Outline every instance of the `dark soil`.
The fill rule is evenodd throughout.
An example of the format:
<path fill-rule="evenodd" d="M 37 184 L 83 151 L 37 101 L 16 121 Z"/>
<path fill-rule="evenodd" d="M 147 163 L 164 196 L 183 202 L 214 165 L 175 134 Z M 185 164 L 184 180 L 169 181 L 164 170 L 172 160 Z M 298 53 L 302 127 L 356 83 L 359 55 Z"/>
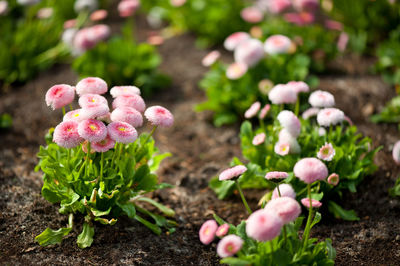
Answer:
<path fill-rule="evenodd" d="M 58 65 L 24 86 L 14 88 L 0 96 L 0 113 L 7 112 L 14 117 L 13 129 L 0 132 L 0 263 L 7 265 L 35 264 L 80 265 L 108 265 L 117 264 L 140 265 L 219 265 L 219 260 L 215 251 L 216 245 L 203 246 L 198 239 L 198 229 L 205 220 L 211 218 L 214 211 L 230 222 L 236 223 L 247 217 L 238 197 L 221 202 L 207 186 L 208 180 L 226 167 L 233 156 L 240 156 L 238 125 L 216 128 L 211 124 L 211 113 L 197 113 L 193 111 L 194 105 L 206 99 L 203 92 L 196 85 L 207 69 L 201 66 L 200 61 L 207 52 L 194 49 L 194 36 L 184 35 L 167 40 L 159 49 L 164 61 L 161 69 L 173 78 L 173 86 L 146 100 L 148 105 L 161 104 L 170 109 L 175 116 L 175 125 L 170 129 L 157 131 L 155 138 L 162 151 L 169 151 L 174 155 L 164 161 L 158 173 L 161 181 L 173 184 L 175 188 L 157 192 L 153 197 L 176 210 L 176 219 L 179 225 L 175 233 L 156 236 L 139 223 L 123 218 L 113 227 L 96 225 L 94 241 L 92 247 L 82 250 L 77 247 L 76 238 L 80 231 L 83 217 L 76 217 L 74 231 L 59 245 L 43 248 L 34 241 L 34 237 L 48 227 L 55 229 L 66 225 L 67 217 L 59 214 L 57 206 L 49 203 L 41 197 L 41 173 L 34 172 L 39 146 L 44 143 L 44 136 L 48 128 L 56 125 L 61 119 L 60 112 L 50 110 L 44 103 L 44 96 L 47 89 L 57 83 L 76 84 L 77 78 L 68 65 Z M 350 209 L 356 209 L 361 219 L 357 223 L 326 219 L 313 230 L 313 237 L 323 238 L 330 237 L 337 252 L 336 265 L 398 265 L 400 258 L 400 200 L 389 198 L 387 191 L 393 184 L 400 171 L 391 158 L 391 146 L 400 137 L 395 125 L 376 125 L 369 122 L 368 116 L 383 107 L 384 103 L 394 95 L 391 87 L 382 82 L 379 77 L 368 74 L 368 67 L 373 60 L 362 58 L 346 58 L 338 59 L 330 68 L 332 75 L 320 76 L 320 88 L 330 91 L 335 95 L 337 103 L 359 128 L 360 132 L 372 138 L 375 146 L 384 145 L 383 149 L 376 158 L 379 170 L 360 185 L 357 193 L 344 195 L 343 205 Z M 250 201 L 252 207 L 256 208 L 258 193 L 252 193 L 253 197 Z M 142 39 L 146 36 L 146 25 L 142 21 L 140 34 Z"/>

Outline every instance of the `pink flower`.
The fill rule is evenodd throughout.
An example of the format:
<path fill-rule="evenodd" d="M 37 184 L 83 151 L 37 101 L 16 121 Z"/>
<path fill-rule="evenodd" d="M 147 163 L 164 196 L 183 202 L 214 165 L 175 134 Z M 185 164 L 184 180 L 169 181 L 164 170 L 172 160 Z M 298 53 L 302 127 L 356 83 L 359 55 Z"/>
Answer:
<path fill-rule="evenodd" d="M 186 2 L 186 0 L 170 0 L 170 4 L 175 7 L 179 7 L 185 4 Z"/>
<path fill-rule="evenodd" d="M 227 224 L 223 224 L 221 225 L 220 225 L 216 231 L 215 235 L 219 237 L 223 237 L 224 236 L 228 233 L 229 229 L 229 225 Z"/>
<path fill-rule="evenodd" d="M 280 54 L 285 54 L 289 52 L 291 48 L 292 44 L 292 41 L 287 37 L 283 35 L 273 35 L 266 39 L 266 40 L 264 44 L 264 49 L 266 53 L 271 55 Z"/>
<path fill-rule="evenodd" d="M 249 39 L 242 42 L 235 48 L 234 53 L 234 58 L 237 63 L 241 63 L 245 64 L 249 67 L 251 67 L 257 64 L 264 56 L 264 51 L 262 42 L 257 39 Z"/>
<path fill-rule="evenodd" d="M 45 19 L 50 18 L 53 14 L 53 8 L 49 7 L 47 8 L 43 8 L 39 9 L 37 13 L 37 17 L 40 19 Z"/>
<path fill-rule="evenodd" d="M 286 143 L 289 145 L 289 153 L 292 154 L 298 154 L 301 152 L 301 148 L 295 137 L 294 137 L 290 134 L 288 130 L 284 129 L 282 129 L 279 133 L 279 142 Z"/>
<path fill-rule="evenodd" d="M 394 145 L 392 152 L 392 156 L 394 160 L 397 164 L 400 164 L 400 141 L 397 141 Z"/>
<path fill-rule="evenodd" d="M 279 185 L 280 197 L 279 194 L 278 189 L 276 188 L 273 190 L 271 199 L 273 199 L 281 197 L 289 197 L 294 199 L 296 198 L 296 194 L 294 190 L 291 185 L 287 184 L 281 184 Z"/>
<path fill-rule="evenodd" d="M 0 1 L 0 16 L 5 15 L 7 13 L 8 9 L 8 2 L 3 0 L 4 1 Z"/>
<path fill-rule="evenodd" d="M 65 31 L 63 33 L 61 38 L 63 43 L 65 43 L 69 48 L 73 48 L 73 44 L 75 36 L 78 30 L 74 28 L 67 28 L 69 29 L 65 29 Z"/>
<path fill-rule="evenodd" d="M 320 110 L 320 111 L 317 116 L 317 121 L 320 126 L 327 126 L 335 125 L 343 121 L 344 119 L 344 113 L 340 110 L 336 108 L 327 108 Z"/>
<path fill-rule="evenodd" d="M 77 22 L 76 19 L 71 19 L 66 21 L 65 21 L 63 25 L 63 28 L 66 29 L 73 28 L 75 27 Z"/>
<path fill-rule="evenodd" d="M 313 199 L 311 199 L 311 204 L 313 208 L 318 208 L 322 206 L 322 203 L 320 201 Z M 301 201 L 302 205 L 306 207 L 306 208 L 310 208 L 310 202 L 309 198 L 305 198 L 301 199 Z"/>
<path fill-rule="evenodd" d="M 241 10 L 240 14 L 243 20 L 250 23 L 257 23 L 262 21 L 263 19 L 263 14 L 259 8 L 252 6 L 248 6 L 250 7 L 247 7 L 242 10 Z"/>
<path fill-rule="evenodd" d="M 78 101 L 79 105 L 83 108 L 93 107 L 97 107 L 100 104 L 107 105 L 108 103 L 105 97 L 101 96 L 97 94 L 92 94 L 88 93 L 90 94 L 85 94 L 80 97 Z"/>
<path fill-rule="evenodd" d="M 208 67 L 212 65 L 219 59 L 221 55 L 219 51 L 215 50 L 213 50 L 205 56 L 202 60 L 202 65 L 206 67 Z"/>
<path fill-rule="evenodd" d="M 284 224 L 286 224 L 293 221 L 299 216 L 301 212 L 301 208 L 298 202 L 294 199 L 290 197 L 279 197 L 269 201 L 268 203 L 265 207 L 265 209 L 277 214 Z"/>
<path fill-rule="evenodd" d="M 274 85 L 271 81 L 267 79 L 265 79 L 261 80 L 258 84 L 258 88 L 259 90 L 263 95 L 267 95 L 269 92 L 274 86 Z"/>
<path fill-rule="evenodd" d="M 142 126 L 143 122 L 143 118 L 141 113 L 135 109 L 130 107 L 126 107 L 122 106 L 124 107 L 119 107 L 114 110 L 110 115 L 111 121 L 117 122 L 117 121 L 121 122 L 125 122 L 131 125 L 136 128 Z"/>
<path fill-rule="evenodd" d="M 80 122 L 86 119 L 89 119 L 90 117 L 86 115 L 84 115 L 84 113 L 82 109 L 76 109 L 71 111 L 70 111 L 65 114 L 63 118 L 63 121 L 74 121 L 79 123 Z"/>
<path fill-rule="evenodd" d="M 104 24 L 99 24 L 92 26 L 90 29 L 90 33 L 96 41 L 97 42 L 105 40 L 110 36 L 111 31 L 109 26 Z"/>
<path fill-rule="evenodd" d="M 256 211 L 249 216 L 246 223 L 246 235 L 258 241 L 268 241 L 273 239 L 279 235 L 281 231 L 282 225 L 283 227 L 283 222 L 279 216 L 273 212 L 269 210 L 262 209 Z"/>
<path fill-rule="evenodd" d="M 327 134 L 325 133 L 327 133 L 325 128 L 321 127 L 318 129 L 318 132 L 319 136 L 323 136 Z"/>
<path fill-rule="evenodd" d="M 245 111 L 244 117 L 248 119 L 253 117 L 257 115 L 258 111 L 259 111 L 261 106 L 260 102 L 256 101 L 258 102 L 254 102 L 246 112 Z"/>
<path fill-rule="evenodd" d="M 308 102 L 314 107 L 323 107 L 321 108 L 331 107 L 335 105 L 335 101 L 334 96 L 330 93 L 325 91 L 317 90 L 310 94 Z"/>
<path fill-rule="evenodd" d="M 287 83 L 287 86 L 293 87 L 292 88 L 297 94 L 302 92 L 306 93 L 309 92 L 309 87 L 306 82 L 300 81 L 291 81 Z"/>
<path fill-rule="evenodd" d="M 224 42 L 224 46 L 227 50 L 232 51 L 241 43 L 246 40 L 250 39 L 251 37 L 248 33 L 244 32 L 236 32 L 227 37 Z"/>
<path fill-rule="evenodd" d="M 91 107 L 82 108 L 81 113 L 82 116 L 90 118 L 96 118 L 106 116 L 108 113 L 109 115 L 109 109 L 108 105 L 102 104 L 100 102 L 100 104 L 89 106 Z"/>
<path fill-rule="evenodd" d="M 287 172 L 273 171 L 272 172 L 268 172 L 265 176 L 265 178 L 269 180 L 274 179 L 284 179 L 288 177 L 288 173 Z"/>
<path fill-rule="evenodd" d="M 266 104 L 261 110 L 259 114 L 259 118 L 262 119 L 264 119 L 268 113 L 271 107 L 270 104 Z"/>
<path fill-rule="evenodd" d="M 236 254 L 242 247 L 244 241 L 238 236 L 236 235 L 231 234 L 231 235 L 226 236 L 222 239 L 220 241 L 217 246 L 217 252 L 219 256 L 223 258 L 228 257 L 230 257 Z"/>
<path fill-rule="evenodd" d="M 86 119 L 79 123 L 78 128 L 78 132 L 79 134 L 82 138 L 91 142 L 98 142 L 106 138 L 107 134 L 107 128 L 104 124 L 103 122 L 93 119 Z"/>
<path fill-rule="evenodd" d="M 108 89 L 107 84 L 105 81 L 99 78 L 95 77 L 89 77 L 83 79 L 77 83 L 76 88 L 77 93 L 81 96 L 85 94 L 102 94 L 106 93 Z"/>
<path fill-rule="evenodd" d="M 111 94 L 113 98 L 115 98 L 119 96 L 128 95 L 139 95 L 141 94 L 140 89 L 135 86 L 115 86 L 111 88 L 110 93 Z"/>
<path fill-rule="evenodd" d="M 238 177 L 248 170 L 247 169 L 244 165 L 238 165 L 231 168 L 229 168 L 225 170 L 219 175 L 219 179 L 220 181 L 233 179 L 234 178 Z"/>
<path fill-rule="evenodd" d="M 124 106 L 133 108 L 137 110 L 142 113 L 143 112 L 145 111 L 146 107 L 145 103 L 142 97 L 138 95 L 134 94 L 129 94 L 131 95 L 121 95 L 115 98 L 112 104 L 113 108 L 115 109 L 119 107 L 123 107 Z"/>
<path fill-rule="evenodd" d="M 105 152 L 111 149 L 115 146 L 115 141 L 111 139 L 109 135 L 107 135 L 106 138 L 99 142 L 93 142 L 91 143 L 91 147 L 94 151 L 99 152 Z"/>
<path fill-rule="evenodd" d="M 112 122 L 111 119 L 111 114 L 108 112 L 107 114 L 100 116 L 97 117 L 97 119 L 104 122 L 108 124 Z"/>
<path fill-rule="evenodd" d="M 247 72 L 248 68 L 249 67 L 245 64 L 241 63 L 233 63 L 229 65 L 226 71 L 226 75 L 228 79 L 232 80 L 236 80 L 242 77 Z"/>
<path fill-rule="evenodd" d="M 206 220 L 208 221 L 204 222 L 199 231 L 199 237 L 201 242 L 206 245 L 210 244 L 214 239 L 215 238 L 215 234 L 217 230 L 218 226 L 215 220 Z"/>
<path fill-rule="evenodd" d="M 109 124 L 108 124 L 107 128 L 110 137 L 117 142 L 126 144 L 131 143 L 132 143 L 136 140 L 138 136 L 137 132 L 135 128 L 129 124 L 124 122 L 113 122 Z"/>
<path fill-rule="evenodd" d="M 55 85 L 50 88 L 47 92 L 45 98 L 46 103 L 47 105 L 52 107 L 53 110 L 57 109 L 69 104 L 74 100 L 75 94 L 74 88 L 68 85 L 64 84 L 58 84 L 60 85 Z"/>
<path fill-rule="evenodd" d="M 152 106 L 147 109 L 144 114 L 146 118 L 150 121 L 152 125 L 156 126 L 165 127 L 171 127 L 174 122 L 174 118 L 170 111 L 165 108 L 161 106 Z"/>
<path fill-rule="evenodd" d="M 279 84 L 275 86 L 274 86 L 269 93 L 268 96 L 270 100 L 273 104 L 286 104 L 295 103 L 297 100 L 297 93 L 289 86 L 283 84 Z"/>
<path fill-rule="evenodd" d="M 73 45 L 77 54 L 80 54 L 92 48 L 99 42 L 105 40 L 109 37 L 111 31 L 108 25 L 99 24 L 88 28 L 84 28 L 78 31 L 75 36 L 74 39 Z M 92 92 L 90 93 L 94 93 L 96 92 Z"/>
<path fill-rule="evenodd" d="M 338 185 L 339 181 L 339 175 L 335 173 L 334 173 L 330 175 L 327 180 L 328 183 L 334 186 Z"/>
<path fill-rule="evenodd" d="M 301 11 L 302 10 L 316 11 L 320 6 L 318 0 L 293 0 L 293 4 L 295 8 Z"/>
<path fill-rule="evenodd" d="M 346 32 L 342 32 L 339 36 L 339 38 L 337 43 L 337 47 L 339 51 L 343 52 L 345 51 L 349 40 L 349 36 Z"/>
<path fill-rule="evenodd" d="M 308 12 L 302 12 L 300 13 L 288 13 L 284 14 L 284 19 L 289 22 L 297 25 L 300 26 L 308 25 L 314 22 L 315 18 L 315 17 L 312 13 Z"/>
<path fill-rule="evenodd" d="M 295 114 L 292 111 L 284 110 L 278 114 L 277 118 L 280 123 L 284 129 L 286 129 L 295 139 L 299 136 L 301 128 L 301 125 L 299 120 Z"/>
<path fill-rule="evenodd" d="M 315 158 L 304 158 L 297 162 L 294 167 L 294 175 L 304 182 L 308 184 L 310 184 L 318 180 L 324 180 L 328 175 L 328 170 L 325 164 L 323 163 L 319 160 Z"/>
<path fill-rule="evenodd" d="M 73 148 L 79 145 L 83 140 L 80 136 L 78 132 L 78 123 L 74 121 L 64 121 L 57 125 L 54 131 L 53 137 L 53 141 L 58 145 L 65 148 Z"/>
<path fill-rule="evenodd" d="M 266 134 L 264 133 L 260 133 L 255 136 L 254 137 L 252 141 L 252 144 L 256 146 L 261 144 L 264 143 L 266 136 Z"/>
<path fill-rule="evenodd" d="M 94 11 L 90 16 L 90 20 L 93 21 L 100 21 L 105 19 L 106 17 L 107 19 L 108 14 L 107 10 L 101 9 Z"/>
<path fill-rule="evenodd" d="M 267 2 L 267 7 L 269 12 L 273 14 L 277 14 L 281 13 L 287 9 L 291 7 L 292 4 L 290 0 L 271 0 Z"/>
<path fill-rule="evenodd" d="M 275 144 L 274 149 L 275 153 L 279 155 L 284 156 L 288 154 L 289 154 L 290 148 L 289 142 L 279 141 Z"/>
<path fill-rule="evenodd" d="M 164 43 L 164 37 L 158 34 L 151 34 L 147 39 L 147 43 L 149 43 L 151 45 L 158 46 Z"/>
<path fill-rule="evenodd" d="M 309 119 L 310 117 L 317 116 L 317 115 L 320 110 L 321 109 L 314 107 L 312 107 L 303 112 L 302 117 L 305 120 Z"/>
<path fill-rule="evenodd" d="M 327 161 L 331 161 L 335 155 L 335 150 L 332 145 L 331 143 L 325 143 L 325 145 L 321 147 L 318 153 L 317 152 L 317 157 L 320 159 Z"/>
<path fill-rule="evenodd" d="M 343 24 L 339 22 L 334 20 L 328 20 L 330 19 L 326 20 L 325 20 L 324 24 L 327 29 L 336 30 L 340 31 L 343 30 Z"/>
<path fill-rule="evenodd" d="M 121 17 L 128 17 L 133 15 L 135 11 L 139 8 L 140 4 L 141 3 L 137 0 L 123 0 L 118 4 L 118 8 L 119 14 Z"/>

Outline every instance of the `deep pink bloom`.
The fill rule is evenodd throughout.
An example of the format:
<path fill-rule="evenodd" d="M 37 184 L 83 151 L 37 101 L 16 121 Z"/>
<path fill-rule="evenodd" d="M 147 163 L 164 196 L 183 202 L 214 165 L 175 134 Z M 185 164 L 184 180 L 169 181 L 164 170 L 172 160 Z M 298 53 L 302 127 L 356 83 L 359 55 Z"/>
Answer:
<path fill-rule="evenodd" d="M 318 208 L 322 206 L 322 203 L 320 201 L 313 199 L 311 199 L 311 204 L 313 208 Z M 301 201 L 302 205 L 306 207 L 306 208 L 310 208 L 310 202 L 309 198 L 305 198 L 301 199 Z"/>
<path fill-rule="evenodd" d="M 287 83 L 287 86 L 293 87 L 292 88 L 297 94 L 302 92 L 306 93 L 309 92 L 309 87 L 306 82 L 300 81 L 291 81 Z"/>
<path fill-rule="evenodd" d="M 85 94 L 102 94 L 106 93 L 108 89 L 107 84 L 105 81 L 99 78 L 95 77 L 89 77 L 83 79 L 77 83 L 76 88 L 77 93 L 81 96 Z"/>
<path fill-rule="evenodd" d="M 284 110 L 278 114 L 277 118 L 280 123 L 284 129 L 285 129 L 295 138 L 296 138 L 300 135 L 301 125 L 299 120 L 295 114 L 292 111 Z"/>
<path fill-rule="evenodd" d="M 317 157 L 320 159 L 327 161 L 331 161 L 335 155 L 335 150 L 332 145 L 331 143 L 325 143 L 325 145 L 321 147 L 318 153 L 317 152 Z"/>
<path fill-rule="evenodd" d="M 320 110 L 320 111 L 317 116 L 317 121 L 320 126 L 326 126 L 326 127 L 340 123 L 344 120 L 344 113 L 340 110 L 336 108 L 327 108 Z"/>
<path fill-rule="evenodd" d="M 123 0 L 118 4 L 118 8 L 119 14 L 121 17 L 128 17 L 133 15 L 135 11 L 139 8 L 140 4 L 139 0 Z"/>
<path fill-rule="evenodd" d="M 343 52 L 345 51 L 349 40 L 349 36 L 346 32 L 342 32 L 339 36 L 339 38 L 337 43 L 337 47 L 339 51 Z"/>
<path fill-rule="evenodd" d="M 236 32 L 227 37 L 224 42 L 224 46 L 227 50 L 232 51 L 241 43 L 246 40 L 250 39 L 251 37 L 248 33 L 244 32 Z"/>
<path fill-rule="evenodd" d="M 290 197 L 279 197 L 269 201 L 265 207 L 265 210 L 269 210 L 274 213 L 276 213 L 281 219 L 284 224 L 286 224 L 293 221 L 299 216 L 301 212 L 301 208 L 298 202 L 294 199 Z"/>
<path fill-rule="evenodd" d="M 276 187 L 274 190 L 273 190 L 271 199 L 273 199 L 281 197 L 289 197 L 294 199 L 296 198 L 296 194 L 294 190 L 291 185 L 287 184 L 281 184 L 280 183 L 279 188 L 279 193 Z M 280 191 L 280 197 L 279 194 Z"/>
<path fill-rule="evenodd" d="M 113 98 L 124 95 L 140 95 L 141 93 L 139 88 L 135 86 L 115 86 L 111 88 L 110 93 L 111 94 Z"/>
<path fill-rule="evenodd" d="M 86 119 L 79 123 L 78 128 L 78 132 L 79 134 L 82 138 L 91 142 L 98 142 L 104 139 L 107 135 L 107 128 L 104 124 L 104 123 L 98 120 L 92 119 Z"/>
<path fill-rule="evenodd" d="M 271 107 L 270 104 L 266 104 L 261 110 L 259 114 L 259 118 L 262 119 L 264 119 L 268 113 Z"/>
<path fill-rule="evenodd" d="M 279 141 L 275 144 L 274 149 L 275 153 L 277 153 L 279 155 L 284 156 L 288 154 L 289 154 L 290 148 L 289 142 Z"/>
<path fill-rule="evenodd" d="M 101 96 L 97 94 L 92 94 L 88 93 L 90 94 L 85 94 L 80 97 L 78 101 L 79 105 L 83 108 L 93 107 L 97 107 L 100 103 L 101 104 L 107 105 L 108 103 L 105 97 Z"/>
<path fill-rule="evenodd" d="M 292 87 L 288 86 L 285 84 L 279 84 L 275 86 L 274 86 L 268 94 L 268 96 L 270 100 L 273 104 L 286 104 L 295 103 L 297 100 L 297 94 L 293 89 Z"/>
<path fill-rule="evenodd" d="M 100 102 L 100 104 L 89 106 L 91 107 L 83 108 L 81 110 L 81 115 L 85 117 L 92 118 L 92 119 L 101 117 L 105 116 L 109 114 L 109 109 L 108 105 L 102 104 Z"/>
<path fill-rule="evenodd" d="M 273 171 L 272 172 L 268 172 L 265 176 L 265 178 L 269 180 L 274 179 L 284 179 L 288 177 L 288 173 L 287 172 Z"/>
<path fill-rule="evenodd" d="M 290 0 L 269 0 L 267 3 L 266 1 L 267 5 L 268 11 L 273 14 L 277 14 L 281 13 L 292 6 L 292 4 Z"/>
<path fill-rule="evenodd" d="M 117 142 L 126 144 L 131 143 L 132 143 L 137 139 L 138 135 L 138 134 L 135 128 L 129 124 L 124 122 L 113 122 L 107 125 L 108 132 L 111 138 Z"/>
<path fill-rule="evenodd" d="M 172 126 L 174 122 L 174 118 L 170 111 L 167 109 L 161 106 L 154 106 L 147 108 L 147 109 L 144 114 L 146 118 L 150 121 L 152 125 L 156 126 L 165 127 L 170 127 Z"/>
<path fill-rule="evenodd" d="M 283 223 L 282 219 L 275 213 L 269 210 L 261 209 L 251 214 L 247 220 L 246 225 L 246 232 L 247 236 L 259 241 L 270 241 L 276 237 L 280 234 Z"/>
<path fill-rule="evenodd" d="M 202 60 L 202 65 L 206 67 L 208 67 L 214 64 L 220 57 L 220 52 L 216 50 L 213 50 L 205 56 Z"/>
<path fill-rule="evenodd" d="M 134 94 L 130 94 L 132 95 L 121 95 L 115 98 L 112 104 L 113 108 L 116 109 L 116 108 L 125 106 L 134 108 L 135 109 L 142 113 L 143 112 L 145 111 L 146 107 L 145 103 L 142 97 L 138 95 Z"/>
<path fill-rule="evenodd" d="M 80 122 L 86 119 L 89 119 L 90 117 L 86 115 L 85 114 L 82 109 L 77 109 L 70 111 L 65 114 L 63 118 L 63 121 L 74 121 L 79 123 Z"/>
<path fill-rule="evenodd" d="M 232 80 L 236 80 L 242 77 L 242 76 L 247 73 L 248 67 L 247 65 L 243 63 L 238 63 L 236 62 L 229 65 L 226 71 L 226 75 L 228 79 Z"/>
<path fill-rule="evenodd" d="M 243 165 L 238 165 L 231 168 L 229 168 L 225 170 L 219 175 L 219 179 L 220 181 L 233 179 L 234 178 L 238 177 L 244 173 L 248 169 Z"/>
<path fill-rule="evenodd" d="M 257 23 L 262 21 L 264 16 L 260 9 L 256 7 L 252 6 L 250 6 L 241 10 L 240 14 L 243 20 L 250 23 Z"/>
<path fill-rule="evenodd" d="M 91 143 L 91 147 L 94 151 L 99 152 L 105 152 L 111 149 L 115 146 L 115 142 L 113 139 L 112 140 L 108 134 L 106 137 L 106 138 L 99 142 L 93 142 Z"/>
<path fill-rule="evenodd" d="M 135 109 L 130 107 L 126 107 L 122 106 L 124 107 L 119 107 L 114 110 L 110 115 L 111 121 L 118 122 L 116 121 L 125 122 L 132 125 L 132 126 L 136 128 L 142 126 L 143 122 L 143 118 L 141 113 Z"/>
<path fill-rule="evenodd" d="M 224 236 L 228 233 L 229 229 L 229 225 L 227 224 L 223 224 L 221 225 L 220 225 L 216 231 L 215 235 L 219 237 L 223 237 Z"/>
<path fill-rule="evenodd" d="M 321 109 L 314 107 L 312 107 L 303 112 L 302 117 L 302 118 L 306 120 L 310 118 L 310 117 L 317 116 L 317 115 L 320 110 Z"/>
<path fill-rule="evenodd" d="M 331 107 L 335 105 L 335 101 L 334 96 L 330 93 L 325 91 L 317 90 L 310 94 L 308 102 L 314 107 L 317 107 L 322 108 Z"/>
<path fill-rule="evenodd" d="M 334 186 L 338 185 L 339 181 L 339 175 L 335 173 L 334 173 L 330 175 L 327 180 L 328 183 Z"/>
<path fill-rule="evenodd" d="M 83 140 L 80 136 L 78 132 L 78 123 L 74 121 L 64 121 L 57 125 L 54 131 L 53 136 L 53 141 L 58 145 L 65 148 L 72 148 L 78 146 Z"/>
<path fill-rule="evenodd" d="M 201 242 L 206 245 L 210 244 L 213 240 L 214 240 L 216 231 L 217 231 L 218 225 L 215 220 L 206 220 L 208 221 L 204 222 L 199 231 L 199 237 Z"/>
<path fill-rule="evenodd" d="M 287 37 L 283 35 L 273 35 L 269 37 L 265 41 L 264 45 L 264 49 L 266 53 L 271 55 L 288 53 L 291 49 L 292 45 L 292 41 Z"/>
<path fill-rule="evenodd" d="M 261 144 L 264 143 L 266 136 L 266 134 L 264 133 L 260 133 L 256 135 L 255 135 L 252 141 L 252 144 L 256 146 Z"/>
<path fill-rule="evenodd" d="M 397 164 L 400 164 L 400 141 L 397 141 L 394 145 L 392 152 L 392 156 L 394 160 Z"/>
<path fill-rule="evenodd" d="M 234 58 L 237 63 L 241 63 L 245 64 L 249 67 L 251 67 L 257 64 L 264 56 L 264 51 L 263 44 L 260 40 L 256 39 L 249 39 L 242 42 L 235 48 L 234 53 Z"/>
<path fill-rule="evenodd" d="M 47 92 L 45 98 L 46 103 L 47 105 L 52 107 L 53 110 L 63 107 L 73 102 L 75 96 L 75 92 L 74 88 L 68 85 L 64 84 L 58 84 L 60 85 L 55 85 L 50 88 Z"/>
<path fill-rule="evenodd" d="M 304 182 L 308 184 L 310 184 L 318 180 L 324 180 L 328 175 L 328 170 L 325 164 L 316 158 L 304 158 L 297 162 L 294 167 L 294 175 Z"/>
<path fill-rule="evenodd" d="M 226 236 L 220 240 L 217 246 L 217 252 L 219 256 L 223 258 L 228 257 L 230 257 L 234 255 L 241 249 L 244 242 L 239 236 L 231 234 L 231 235 Z"/>
<path fill-rule="evenodd" d="M 108 14 L 107 10 L 101 9 L 94 11 L 90 16 L 90 20 L 95 21 L 100 21 L 105 19 L 106 17 L 107 19 Z"/>
<path fill-rule="evenodd" d="M 257 115 L 258 111 L 259 111 L 261 106 L 260 102 L 256 101 L 258 102 L 254 102 L 246 112 L 245 111 L 244 117 L 248 119 L 253 117 Z"/>

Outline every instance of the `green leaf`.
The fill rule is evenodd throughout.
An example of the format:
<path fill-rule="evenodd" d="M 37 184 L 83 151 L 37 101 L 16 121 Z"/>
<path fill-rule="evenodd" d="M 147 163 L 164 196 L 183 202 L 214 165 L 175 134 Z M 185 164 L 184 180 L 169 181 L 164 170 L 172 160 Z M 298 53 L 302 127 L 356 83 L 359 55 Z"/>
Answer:
<path fill-rule="evenodd" d="M 160 227 L 155 224 L 152 223 L 137 215 L 136 214 L 135 219 L 147 227 L 156 234 L 159 235 L 161 234 L 161 230 Z"/>
<path fill-rule="evenodd" d="M 346 210 L 334 202 L 332 201 L 328 201 L 328 208 L 331 213 L 333 213 L 336 218 L 341 218 L 345 220 L 352 221 L 358 221 L 359 219 L 354 210 Z"/>
<path fill-rule="evenodd" d="M 137 200 L 146 202 L 151 204 L 156 207 L 162 212 L 166 215 L 171 217 L 175 215 L 175 211 L 168 207 L 167 207 L 164 205 L 155 201 L 152 199 L 145 197 L 141 197 L 137 199 Z"/>
<path fill-rule="evenodd" d="M 136 215 L 136 210 L 133 204 L 128 202 L 129 203 L 123 204 L 121 204 L 117 203 L 117 204 L 129 218 L 134 219 Z"/>
<path fill-rule="evenodd" d="M 398 178 L 395 183 L 394 187 L 389 189 L 389 195 L 392 197 L 400 196 L 400 178 Z"/>
<path fill-rule="evenodd" d="M 46 246 L 54 244 L 61 243 L 64 236 L 68 235 L 72 228 L 68 227 L 69 228 L 61 228 L 57 230 L 53 230 L 49 228 L 47 228 L 39 235 L 35 237 L 35 240 L 42 246 Z"/>
<path fill-rule="evenodd" d="M 321 220 L 321 213 L 317 212 L 316 211 L 315 216 L 311 224 L 310 229 L 314 227 L 313 226 L 320 222 Z"/>
<path fill-rule="evenodd" d="M 233 257 L 229 257 L 221 259 L 220 263 L 222 264 L 226 264 L 236 266 L 241 266 L 252 265 L 252 262 L 250 261 L 245 260 Z"/>
<path fill-rule="evenodd" d="M 79 248 L 85 248 L 90 247 L 93 241 L 94 231 L 94 227 L 90 226 L 89 223 L 85 222 L 83 225 L 83 229 L 81 233 L 78 237 L 77 239 L 77 243 Z"/>
<path fill-rule="evenodd" d="M 325 240 L 328 256 L 328 258 L 334 260 L 336 257 L 336 250 L 333 248 L 331 239 L 327 239 Z"/>
<path fill-rule="evenodd" d="M 231 195 L 234 190 L 235 186 L 235 182 L 231 180 L 219 181 L 218 177 L 215 177 L 211 179 L 209 183 L 209 187 L 216 193 L 219 199 L 224 199 Z"/>
<path fill-rule="evenodd" d="M 108 225 L 114 225 L 117 221 L 118 220 L 113 218 L 109 220 L 105 218 L 95 217 L 94 220 L 100 222 L 101 224 Z"/>

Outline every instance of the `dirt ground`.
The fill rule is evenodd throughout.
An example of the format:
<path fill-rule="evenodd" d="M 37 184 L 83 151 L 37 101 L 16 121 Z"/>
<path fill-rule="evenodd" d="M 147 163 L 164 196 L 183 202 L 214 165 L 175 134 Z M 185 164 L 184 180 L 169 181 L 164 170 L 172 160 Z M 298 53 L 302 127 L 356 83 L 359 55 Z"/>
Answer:
<path fill-rule="evenodd" d="M 211 122 L 211 112 L 197 113 L 193 111 L 194 105 L 206 99 L 203 93 L 196 85 L 207 70 L 199 64 L 207 51 L 197 50 L 194 45 L 195 38 L 189 34 L 168 39 L 159 49 L 163 59 L 162 70 L 173 78 L 173 85 L 147 100 L 148 105 L 160 104 L 170 109 L 175 117 L 175 125 L 170 129 L 157 131 L 155 138 L 162 151 L 169 151 L 174 155 L 163 162 L 159 171 L 161 181 L 173 184 L 175 188 L 154 193 L 154 198 L 176 210 L 176 219 L 179 224 L 175 234 L 156 236 L 139 223 L 123 217 L 113 226 L 96 225 L 93 247 L 82 250 L 76 246 L 76 237 L 80 233 L 83 216 L 75 217 L 76 228 L 61 244 L 50 247 L 40 247 L 33 239 L 47 227 L 55 229 L 66 225 L 68 217 L 58 214 L 58 207 L 44 200 L 40 194 L 42 182 L 40 173 L 34 172 L 34 167 L 37 162 L 36 154 L 48 128 L 57 124 L 61 118 L 61 112 L 52 111 L 45 105 L 44 96 L 48 88 L 57 83 L 76 84 L 77 78 L 68 65 L 57 65 L 24 86 L 12 87 L 10 91 L 0 95 L 0 113 L 7 112 L 15 118 L 12 130 L 0 131 L 0 264 L 7 265 L 45 264 L 60 265 L 219 265 L 219 260 L 215 252 L 216 243 L 204 247 L 198 239 L 198 229 L 205 220 L 211 218 L 214 211 L 233 224 L 247 217 L 238 198 L 220 202 L 207 186 L 208 180 L 226 167 L 233 156 L 240 156 L 239 124 L 215 129 Z M 346 56 L 335 61 L 329 68 L 329 74 L 320 76 L 320 88 L 332 92 L 336 98 L 337 106 L 343 110 L 359 128 L 360 132 L 372 138 L 375 147 L 383 144 L 384 148 L 375 159 L 380 169 L 360 185 L 357 193 L 344 195 L 343 205 L 348 208 L 356 209 L 361 219 L 357 222 L 326 219 L 312 231 L 314 237 L 322 238 L 331 237 L 337 252 L 336 265 L 398 265 L 400 260 L 400 200 L 388 197 L 387 191 L 393 184 L 400 171 L 391 158 L 391 146 L 400 136 L 395 125 L 376 125 L 369 122 L 368 115 L 381 109 L 386 101 L 394 95 L 394 91 L 377 76 L 369 74 L 368 68 L 374 59 Z M 146 37 L 147 26 L 141 21 L 141 38 Z M 256 207 L 257 193 L 250 193 L 255 195 L 250 201 L 251 206 Z"/>

